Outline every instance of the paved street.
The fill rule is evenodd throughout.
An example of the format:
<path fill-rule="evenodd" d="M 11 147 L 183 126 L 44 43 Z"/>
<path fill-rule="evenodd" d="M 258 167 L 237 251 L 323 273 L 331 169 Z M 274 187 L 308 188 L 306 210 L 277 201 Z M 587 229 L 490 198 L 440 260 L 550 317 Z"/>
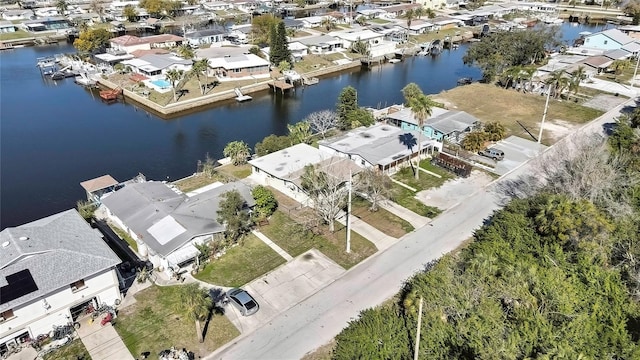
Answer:
<path fill-rule="evenodd" d="M 307 299 L 276 317 L 266 325 L 252 333 L 244 334 L 235 341 L 206 357 L 207 359 L 299 359 L 305 354 L 328 342 L 344 328 L 350 320 L 356 317 L 361 310 L 378 305 L 395 294 L 400 288 L 404 280 L 423 268 L 425 263 L 453 250 L 472 235 L 473 231 L 481 225 L 493 211 L 499 208 L 499 201 L 493 191 L 494 183 L 471 195 L 468 199 L 439 216 L 430 224 L 404 237 L 394 246 L 348 271 L 345 275 Z M 612 122 L 624 103 L 583 128 L 577 132 L 602 132 L 604 123 Z M 530 171 L 530 162 L 503 177 L 510 180 Z"/>

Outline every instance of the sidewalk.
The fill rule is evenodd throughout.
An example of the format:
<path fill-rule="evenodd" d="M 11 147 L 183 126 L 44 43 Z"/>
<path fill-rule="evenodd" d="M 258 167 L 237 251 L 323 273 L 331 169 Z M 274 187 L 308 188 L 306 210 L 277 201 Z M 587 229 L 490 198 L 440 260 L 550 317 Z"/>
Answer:
<path fill-rule="evenodd" d="M 253 230 L 252 233 L 281 256 L 288 262 L 294 259 L 293 258 L 293 257 L 277 245 L 274 243 L 266 236 L 258 230 Z"/>
<path fill-rule="evenodd" d="M 385 250 L 393 245 L 398 242 L 398 239 L 394 238 L 383 233 L 379 230 L 370 225 L 358 218 L 354 216 L 351 220 L 351 230 L 354 231 L 373 243 L 379 251 Z M 337 219 L 340 224 L 346 225 L 346 216 L 342 216 Z"/>
<path fill-rule="evenodd" d="M 416 229 L 423 227 L 431 221 L 431 219 L 417 214 L 391 201 L 384 201 L 379 203 L 380 208 L 382 208 L 403 219 L 407 221 Z"/>
<path fill-rule="evenodd" d="M 617 93 L 631 98 L 635 98 L 640 92 L 637 87 L 640 86 L 640 82 L 636 81 L 636 83 L 634 87 L 625 84 L 613 82 L 595 78 L 593 78 L 588 81 L 584 81 L 579 85 L 586 87 L 608 92 L 613 94 Z"/>

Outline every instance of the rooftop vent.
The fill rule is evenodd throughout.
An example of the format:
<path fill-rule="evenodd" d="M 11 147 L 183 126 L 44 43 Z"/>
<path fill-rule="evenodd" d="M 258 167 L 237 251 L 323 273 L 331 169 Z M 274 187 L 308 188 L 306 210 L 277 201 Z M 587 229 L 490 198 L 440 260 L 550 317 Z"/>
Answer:
<path fill-rule="evenodd" d="M 19 238 L 19 240 L 24 241 L 28 240 L 30 238 L 26 236 L 23 236 Z"/>
<path fill-rule="evenodd" d="M 9 246 L 10 244 L 10 242 L 8 241 L 6 241 L 2 243 L 2 247 L 5 248 Z"/>

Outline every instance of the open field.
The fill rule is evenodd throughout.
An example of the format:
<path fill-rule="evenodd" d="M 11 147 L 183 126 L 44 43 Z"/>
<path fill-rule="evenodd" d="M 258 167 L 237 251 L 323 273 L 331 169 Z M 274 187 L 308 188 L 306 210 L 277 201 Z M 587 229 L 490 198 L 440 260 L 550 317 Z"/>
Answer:
<path fill-rule="evenodd" d="M 163 287 L 153 286 L 135 294 L 136 303 L 119 311 L 115 327 L 120 336 L 131 353 L 135 355 L 148 351 L 155 356 L 162 350 L 174 346 L 178 348 L 184 348 L 195 353 L 196 359 L 209 353 L 230 341 L 239 335 L 237 328 L 223 314 L 213 313 L 209 321 L 205 321 L 201 323 L 202 328 L 208 329 L 205 334 L 204 343 L 198 343 L 194 322 L 183 314 L 176 311 L 178 300 L 178 286 Z"/>
<path fill-rule="evenodd" d="M 196 279 L 212 284 L 231 287 L 240 287 L 285 263 L 284 259 L 268 246 L 254 235 L 250 233 L 244 239 L 240 245 L 228 249 L 226 253 L 218 259 L 210 261 L 202 271 L 195 275 Z"/>
<path fill-rule="evenodd" d="M 473 115 L 483 122 L 497 121 L 503 124 L 507 130 L 506 137 L 513 135 L 530 138 L 522 126 L 537 136 L 545 105 L 546 96 L 532 94 L 526 94 L 513 90 L 508 90 L 489 84 L 474 83 L 470 85 L 460 86 L 433 96 L 434 100 L 445 103 L 446 108 L 465 111 Z M 558 134 L 554 134 L 553 125 L 555 123 L 559 131 L 567 131 L 566 127 L 573 127 L 591 121 L 604 113 L 601 111 L 586 107 L 572 101 L 559 100 L 551 98 L 547 115 L 546 131 L 542 142 L 548 145 L 558 140 Z"/>

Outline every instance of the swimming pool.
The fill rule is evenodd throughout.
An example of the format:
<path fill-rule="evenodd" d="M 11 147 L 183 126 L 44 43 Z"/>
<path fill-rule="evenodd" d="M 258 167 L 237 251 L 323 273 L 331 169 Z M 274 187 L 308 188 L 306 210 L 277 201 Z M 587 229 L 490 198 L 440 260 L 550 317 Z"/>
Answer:
<path fill-rule="evenodd" d="M 157 79 L 159 80 L 152 80 L 151 83 L 158 87 L 162 89 L 169 88 L 171 87 L 171 82 L 170 84 L 167 80 L 161 79 Z"/>

